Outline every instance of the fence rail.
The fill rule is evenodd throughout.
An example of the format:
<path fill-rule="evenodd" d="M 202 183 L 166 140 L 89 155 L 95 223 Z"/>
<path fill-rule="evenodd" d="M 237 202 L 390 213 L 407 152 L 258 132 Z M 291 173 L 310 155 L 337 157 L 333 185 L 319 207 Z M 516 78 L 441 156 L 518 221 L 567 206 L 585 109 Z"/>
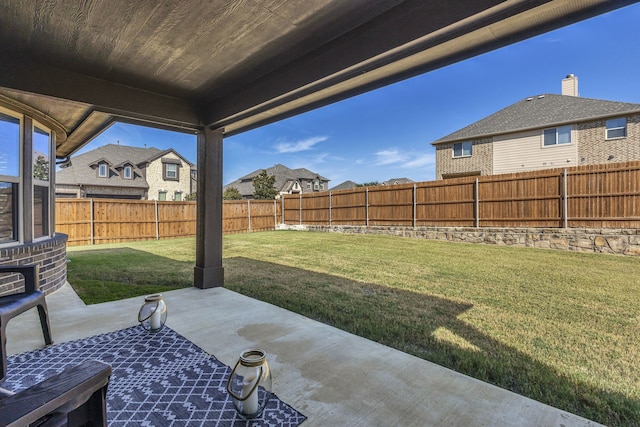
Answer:
<path fill-rule="evenodd" d="M 223 233 L 234 233 L 273 230 L 280 224 L 297 225 L 422 226 L 584 228 L 640 228 L 640 161 L 622 163 L 546 170 L 524 173 L 461 178 L 401 185 L 368 187 L 308 194 L 288 195 L 279 200 L 267 201 L 255 200 L 223 201 Z M 68 245 L 76 245 L 154 239 L 196 235 L 196 202 L 165 202 L 98 199 L 57 199 L 56 204 L 56 230 L 69 235 Z"/>
<path fill-rule="evenodd" d="M 65 199 L 56 199 L 56 231 L 67 234 L 69 246 L 95 244 L 194 236 L 196 232 L 196 202 L 172 202 L 132 200 L 98 199 Z M 223 206 L 223 232 L 228 233 L 273 230 L 282 220 L 276 201 L 242 200 L 244 201 L 224 201 Z"/>
<path fill-rule="evenodd" d="M 389 186 L 380 186 L 311 194 L 284 196 L 281 203 L 285 224 L 391 226 L 426 226 L 583 228 L 640 228 L 640 161 L 604 165 L 598 165 L 489 176 L 469 177 L 446 180 Z"/>

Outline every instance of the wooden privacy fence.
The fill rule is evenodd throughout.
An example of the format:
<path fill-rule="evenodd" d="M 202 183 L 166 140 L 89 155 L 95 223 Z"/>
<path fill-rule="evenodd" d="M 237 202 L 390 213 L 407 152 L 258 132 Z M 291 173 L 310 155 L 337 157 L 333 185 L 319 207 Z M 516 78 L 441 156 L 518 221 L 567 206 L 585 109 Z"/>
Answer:
<path fill-rule="evenodd" d="M 223 201 L 223 233 L 234 233 L 273 230 L 280 224 L 295 225 L 324 225 L 472 227 L 600 228 L 640 228 L 640 161 L 633 162 L 547 170 L 514 174 L 472 177 L 400 185 L 359 188 L 349 190 L 285 196 L 279 200 L 263 201 L 257 200 Z M 196 235 L 196 202 L 166 202 L 99 199 L 57 199 L 56 204 L 56 231 L 69 235 L 68 245 L 79 245 L 191 236 Z"/>
<path fill-rule="evenodd" d="M 402 185 L 369 187 L 320 193 L 285 196 L 280 202 L 285 224 L 388 226 L 528 227 L 573 228 L 640 228 L 640 161 L 604 165 L 598 165 L 500 175 L 470 177 Z"/>
<path fill-rule="evenodd" d="M 193 236 L 196 234 L 196 202 L 177 202 L 101 199 L 56 199 L 56 231 L 69 235 L 68 245 L 82 245 Z M 224 201 L 223 206 L 223 233 L 233 233 L 272 230 L 282 221 L 276 201 L 241 200 L 243 201 Z"/>

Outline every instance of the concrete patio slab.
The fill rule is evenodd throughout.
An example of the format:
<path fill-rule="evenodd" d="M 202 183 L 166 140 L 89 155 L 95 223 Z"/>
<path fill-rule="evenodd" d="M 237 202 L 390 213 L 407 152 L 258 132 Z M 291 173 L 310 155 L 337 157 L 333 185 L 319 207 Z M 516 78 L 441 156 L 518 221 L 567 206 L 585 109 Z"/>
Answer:
<path fill-rule="evenodd" d="M 374 342 L 223 288 L 204 290 L 189 288 L 164 293 L 168 309 L 167 325 L 228 365 L 234 365 L 242 349 L 261 348 L 267 351 L 269 363 L 274 376 L 274 393 L 308 417 L 303 426 L 593 426 L 599 424 L 499 388 Z M 68 284 L 47 297 L 54 341 L 58 343 L 116 330 L 137 324 L 137 312 L 144 298 L 136 298 L 89 306 L 83 304 Z M 44 346 L 35 309 L 11 320 L 8 326 L 8 350 L 11 355 Z"/>

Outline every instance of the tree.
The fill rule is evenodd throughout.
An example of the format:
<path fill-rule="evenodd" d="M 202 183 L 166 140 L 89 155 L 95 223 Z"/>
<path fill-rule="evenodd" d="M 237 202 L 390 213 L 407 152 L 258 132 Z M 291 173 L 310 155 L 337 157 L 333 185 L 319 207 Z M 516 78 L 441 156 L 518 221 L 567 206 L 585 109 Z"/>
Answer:
<path fill-rule="evenodd" d="M 373 181 L 371 182 L 366 182 L 362 184 L 357 184 L 357 187 L 364 187 L 377 186 L 381 184 L 377 181 Z"/>
<path fill-rule="evenodd" d="M 47 159 L 43 156 L 39 155 L 34 165 L 33 172 L 33 178 L 38 180 L 49 181 L 49 163 Z"/>
<path fill-rule="evenodd" d="M 237 188 L 233 187 L 229 187 L 224 191 L 223 196 L 223 200 L 241 200 L 242 196 Z"/>
<path fill-rule="evenodd" d="M 185 198 L 186 201 L 196 201 L 197 199 L 197 193 L 195 192 L 193 193 L 188 194 Z"/>
<path fill-rule="evenodd" d="M 254 192 L 254 198 L 261 200 L 271 200 L 275 198 L 278 193 L 274 186 L 275 182 L 275 175 L 268 176 L 264 169 L 262 172 L 253 178 Z"/>

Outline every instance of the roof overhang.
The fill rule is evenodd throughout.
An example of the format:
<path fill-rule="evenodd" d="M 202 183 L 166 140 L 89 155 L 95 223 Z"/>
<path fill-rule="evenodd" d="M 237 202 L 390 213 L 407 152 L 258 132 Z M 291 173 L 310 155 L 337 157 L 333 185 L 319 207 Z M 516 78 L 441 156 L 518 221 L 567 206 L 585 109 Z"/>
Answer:
<path fill-rule="evenodd" d="M 86 4 L 68 0 L 53 0 L 42 3 L 7 0 L 0 18 L 0 63 L 0 103 L 38 111 L 39 119 L 56 131 L 58 157 L 68 156 L 117 120 L 194 133 L 208 126 L 232 135 L 459 61 L 632 3 L 639 0 L 476 0 L 472 1 L 370 0 L 272 0 L 269 4 L 239 0 L 214 0 L 199 3 L 162 0 L 141 3 L 118 0 Z"/>

